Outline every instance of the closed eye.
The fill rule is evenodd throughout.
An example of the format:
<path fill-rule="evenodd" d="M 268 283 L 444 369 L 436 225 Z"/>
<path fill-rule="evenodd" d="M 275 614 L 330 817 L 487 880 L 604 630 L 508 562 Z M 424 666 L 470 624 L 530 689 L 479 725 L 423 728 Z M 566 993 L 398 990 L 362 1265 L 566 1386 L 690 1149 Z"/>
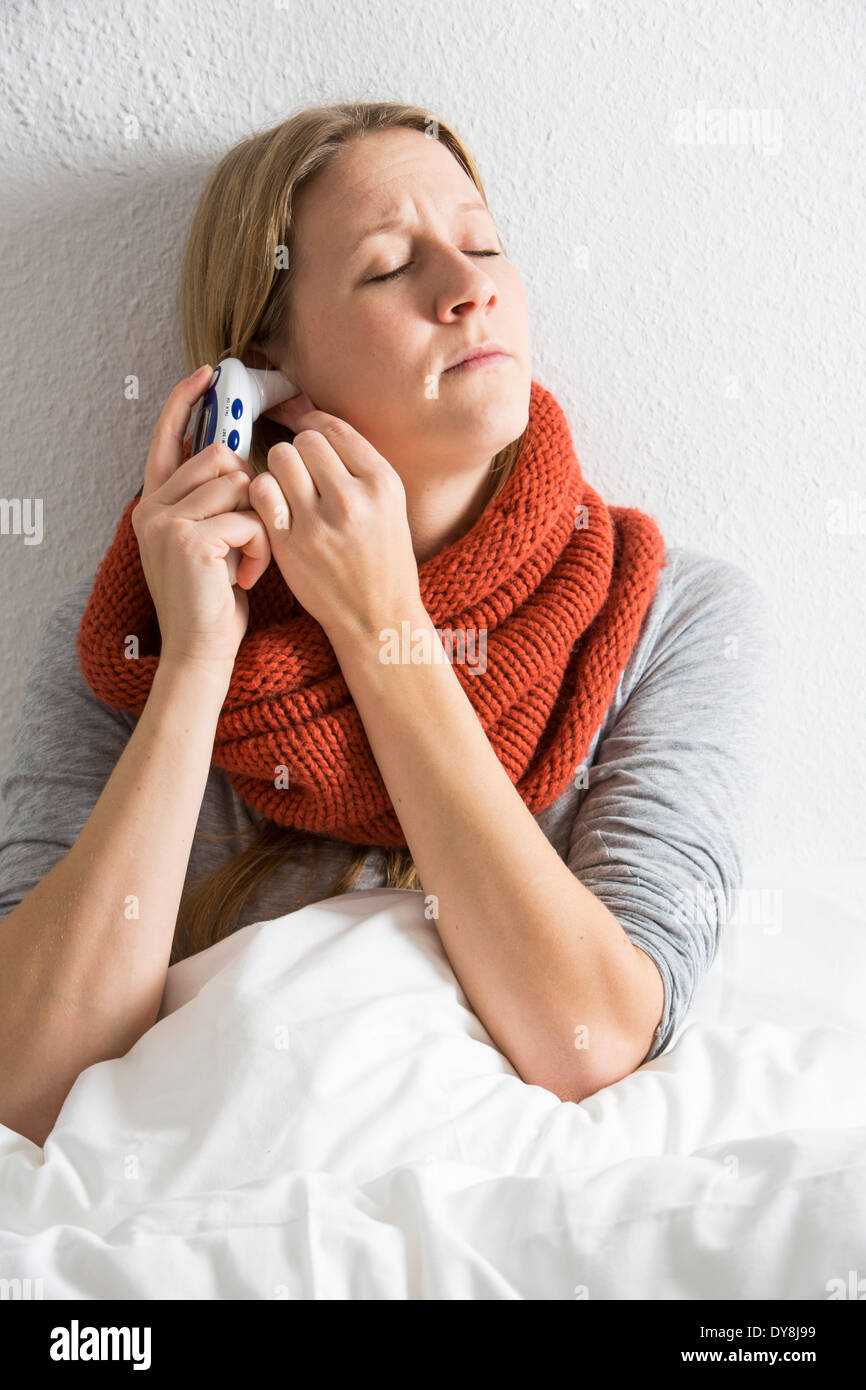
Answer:
<path fill-rule="evenodd" d="M 376 283 L 388 281 L 395 279 L 401 275 L 413 263 L 409 262 L 391 272 L 376 277 L 372 277 L 367 283 Z M 503 254 L 495 250 L 481 250 L 479 251 L 469 251 L 464 254 L 478 256 L 497 256 Z"/>

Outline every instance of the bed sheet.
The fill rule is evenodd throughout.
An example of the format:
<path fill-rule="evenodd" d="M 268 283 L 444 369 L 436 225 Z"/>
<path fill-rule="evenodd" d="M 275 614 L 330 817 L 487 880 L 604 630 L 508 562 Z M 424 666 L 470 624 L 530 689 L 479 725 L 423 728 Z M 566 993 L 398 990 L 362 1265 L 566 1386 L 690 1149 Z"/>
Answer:
<path fill-rule="evenodd" d="M 663 1055 L 577 1105 L 523 1082 L 471 1010 L 417 893 L 384 889 L 350 893 L 244 929 L 169 971 L 160 1019 L 124 1057 L 95 1065 L 79 1076 L 43 1149 L 0 1124 L 0 1278 L 25 1280 L 43 1298 L 738 1299 L 842 1298 L 852 1269 L 866 1275 L 866 933 L 866 871 L 861 861 L 829 870 L 774 864 L 754 870 L 687 1018 Z"/>

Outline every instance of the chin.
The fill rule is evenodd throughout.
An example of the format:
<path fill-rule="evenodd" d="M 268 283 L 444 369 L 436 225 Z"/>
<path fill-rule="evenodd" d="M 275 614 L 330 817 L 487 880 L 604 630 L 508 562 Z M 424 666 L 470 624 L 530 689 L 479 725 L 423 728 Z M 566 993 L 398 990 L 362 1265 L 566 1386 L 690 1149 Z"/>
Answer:
<path fill-rule="evenodd" d="M 502 387 L 488 392 L 465 396 L 462 400 L 449 401 L 447 413 L 464 440 L 468 436 L 477 437 L 479 443 L 502 439 L 501 443 L 495 445 L 496 452 L 522 433 L 529 419 L 530 387 L 528 383 L 519 392 Z"/>

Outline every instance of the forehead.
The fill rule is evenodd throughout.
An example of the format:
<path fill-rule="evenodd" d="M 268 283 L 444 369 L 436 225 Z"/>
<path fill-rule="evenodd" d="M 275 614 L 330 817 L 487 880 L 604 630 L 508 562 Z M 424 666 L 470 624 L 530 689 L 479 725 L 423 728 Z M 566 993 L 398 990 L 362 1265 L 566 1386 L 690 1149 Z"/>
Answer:
<path fill-rule="evenodd" d="M 361 232 L 387 216 L 411 216 L 414 207 L 430 207 L 445 216 L 458 201 L 476 198 L 483 201 L 477 187 L 444 143 L 415 130 L 402 129 L 365 134 L 343 147 L 333 161 L 300 190 L 294 204 L 294 218 L 299 234 L 296 250 L 299 258 L 317 259 L 317 251 L 347 256 L 353 251 Z"/>

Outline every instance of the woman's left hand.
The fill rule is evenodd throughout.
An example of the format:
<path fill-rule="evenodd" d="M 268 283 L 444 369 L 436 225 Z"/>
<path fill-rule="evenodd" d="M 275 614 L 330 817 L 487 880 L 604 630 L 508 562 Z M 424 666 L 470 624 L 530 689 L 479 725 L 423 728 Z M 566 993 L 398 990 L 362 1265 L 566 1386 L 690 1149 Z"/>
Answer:
<path fill-rule="evenodd" d="M 293 444 L 279 443 L 268 451 L 268 470 L 250 481 L 249 500 L 267 529 L 272 554 L 290 590 L 330 636 L 346 630 L 377 633 L 382 625 L 396 625 L 411 614 L 420 600 L 418 573 L 407 516 L 405 490 L 399 474 L 360 433 L 342 419 L 315 408 L 302 416 Z"/>

